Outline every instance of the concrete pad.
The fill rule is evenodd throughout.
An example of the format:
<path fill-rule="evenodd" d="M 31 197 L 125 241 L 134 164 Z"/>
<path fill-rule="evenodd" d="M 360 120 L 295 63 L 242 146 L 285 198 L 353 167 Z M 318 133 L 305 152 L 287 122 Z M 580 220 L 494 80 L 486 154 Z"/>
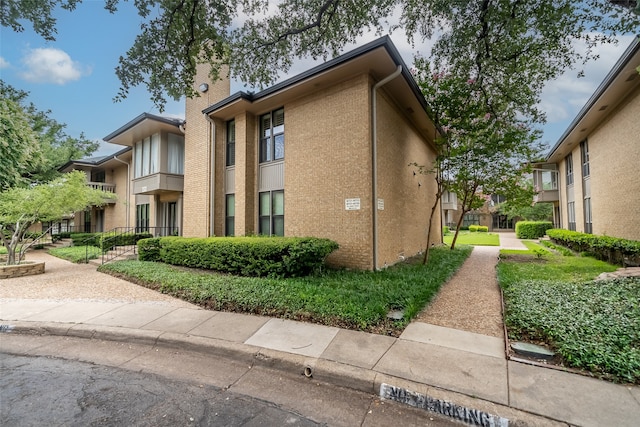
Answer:
<path fill-rule="evenodd" d="M 372 369 L 375 365 L 394 343 L 396 339 L 392 337 L 348 330 L 340 330 L 321 356 L 322 358 L 363 368 Z"/>
<path fill-rule="evenodd" d="M 631 394 L 640 405 L 640 386 L 627 386 L 628 389 Z"/>
<path fill-rule="evenodd" d="M 508 404 L 507 374 L 506 360 L 495 357 L 471 353 L 449 348 L 404 340 L 398 340 L 373 369 L 379 372 L 461 393 L 502 404 Z"/>
<path fill-rule="evenodd" d="M 318 358 L 323 353 L 339 331 L 338 328 L 293 321 L 284 319 L 271 319 L 249 339 L 244 343 L 248 344 L 271 349 Z"/>
<path fill-rule="evenodd" d="M 520 409 L 540 414 L 575 425 L 585 426 L 608 426 L 627 427 L 637 426 L 640 419 L 640 404 L 633 397 L 626 386 L 612 383 L 562 371 L 509 361 L 509 389 L 511 406 Z"/>
<path fill-rule="evenodd" d="M 257 331 L 267 322 L 268 318 L 264 317 L 224 312 L 211 312 L 216 314 L 196 327 L 190 330 L 188 334 L 205 337 L 213 338 L 242 343 Z"/>
<path fill-rule="evenodd" d="M 498 358 L 505 359 L 505 347 L 504 340 L 499 338 L 450 328 L 418 322 L 413 322 L 408 325 L 401 335 L 400 339 L 435 345 Z"/>
<path fill-rule="evenodd" d="M 73 301 L 69 301 L 43 312 L 32 315 L 25 319 L 29 321 L 48 322 L 77 323 L 83 323 L 97 316 L 103 315 L 123 306 L 123 303 Z"/>
<path fill-rule="evenodd" d="M 46 300 L 28 300 L 11 300 L 10 301 L 4 300 L 0 301 L 0 319 L 5 320 L 23 320 L 29 318 L 29 317 L 49 310 L 62 304 L 61 302 Z"/>
<path fill-rule="evenodd" d="M 179 333 L 186 333 L 208 320 L 212 317 L 216 315 L 216 312 L 198 309 L 180 308 L 168 313 L 164 316 L 157 319 L 143 326 L 143 329 L 147 329 L 161 331 Z"/>
<path fill-rule="evenodd" d="M 152 304 L 143 304 L 121 304 L 121 306 L 104 314 L 96 316 L 85 322 L 87 325 L 92 325 L 110 326 L 132 328 L 140 328 L 145 325 L 177 309 L 176 307 Z"/>

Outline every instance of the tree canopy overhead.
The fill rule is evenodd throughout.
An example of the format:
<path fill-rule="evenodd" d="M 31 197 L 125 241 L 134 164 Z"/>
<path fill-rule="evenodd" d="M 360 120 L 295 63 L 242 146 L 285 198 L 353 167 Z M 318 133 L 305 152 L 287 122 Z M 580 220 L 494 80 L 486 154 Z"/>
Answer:
<path fill-rule="evenodd" d="M 557 76 L 578 60 L 591 58 L 594 54 L 592 48 L 601 43 L 612 43 L 618 34 L 636 34 L 639 27 L 638 16 L 628 2 L 604 0 L 542 0 L 538 1 L 506 0 L 349 0 L 135 0 L 141 19 L 141 32 L 128 52 L 122 56 L 116 72 L 122 84 L 116 98 L 125 98 L 132 87 L 145 84 L 155 104 L 162 109 L 167 95 L 175 99 L 185 95 L 193 95 L 192 85 L 196 62 L 210 63 L 212 77 L 219 75 L 225 62 L 229 64 L 232 75 L 251 85 L 268 85 L 288 71 L 297 57 L 325 58 L 337 54 L 346 44 L 354 42 L 367 30 L 382 31 L 403 28 L 412 42 L 435 41 L 434 49 L 430 56 L 434 63 L 465 75 L 475 75 L 488 93 L 495 91 L 509 92 L 515 97 L 536 97 L 545 82 Z M 26 2 L 19 0 L 3 0 L 0 18 L 2 25 L 20 32 L 29 21 L 36 32 L 48 40 L 54 40 L 57 32 L 54 13 L 57 7 L 73 11 L 83 0 L 50 0 L 42 2 Z M 529 86 L 515 92 L 509 75 L 528 79 Z M 105 0 L 105 9 L 115 13 L 121 0 Z M 583 52 L 576 50 L 576 41 L 584 41 L 588 49 Z M 534 108 L 525 114 L 539 114 Z"/>

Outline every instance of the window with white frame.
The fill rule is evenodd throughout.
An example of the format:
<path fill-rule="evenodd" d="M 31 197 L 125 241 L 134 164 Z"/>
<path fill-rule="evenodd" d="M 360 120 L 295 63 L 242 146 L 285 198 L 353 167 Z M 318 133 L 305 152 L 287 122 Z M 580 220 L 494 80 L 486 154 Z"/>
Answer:
<path fill-rule="evenodd" d="M 225 236 L 235 236 L 235 194 L 227 194 L 225 202 Z"/>
<path fill-rule="evenodd" d="M 230 120 L 232 121 L 227 122 L 226 143 L 226 166 L 235 166 L 235 142 L 236 138 L 235 133 L 235 120 Z"/>
<path fill-rule="evenodd" d="M 282 108 L 260 116 L 260 163 L 271 162 L 269 161 L 279 160 L 284 158 L 284 145 L 285 141 L 284 130 L 284 109 Z"/>
<path fill-rule="evenodd" d="M 159 171 L 159 156 L 160 134 L 155 134 L 135 143 L 134 150 L 134 176 L 136 178 L 156 173 Z"/>
<path fill-rule="evenodd" d="M 168 134 L 167 168 L 167 172 L 173 174 L 184 175 L 184 138 L 174 134 Z"/>
<path fill-rule="evenodd" d="M 592 216 L 591 201 L 590 197 L 588 197 L 584 199 L 584 213 L 585 221 L 584 232 L 587 233 L 591 234 L 592 232 Z"/>
<path fill-rule="evenodd" d="M 576 231 L 576 227 L 575 208 L 575 202 L 568 202 L 567 204 L 568 218 L 568 229 L 572 231 Z"/>
<path fill-rule="evenodd" d="M 590 174 L 589 153 L 588 142 L 589 141 L 585 140 L 580 143 L 581 158 L 582 168 L 582 177 L 584 178 L 589 176 Z"/>

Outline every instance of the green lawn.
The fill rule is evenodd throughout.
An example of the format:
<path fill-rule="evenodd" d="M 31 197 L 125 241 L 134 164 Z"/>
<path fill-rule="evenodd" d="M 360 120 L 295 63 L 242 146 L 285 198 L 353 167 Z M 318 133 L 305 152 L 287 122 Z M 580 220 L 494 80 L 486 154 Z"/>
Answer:
<path fill-rule="evenodd" d="M 99 248 L 92 246 L 71 246 L 69 247 L 53 248 L 49 250 L 49 253 L 54 256 L 60 258 L 76 263 L 83 263 L 87 260 L 96 259 L 103 254 Z"/>
<path fill-rule="evenodd" d="M 2 246 L 0 246 L 0 254 L 8 254 L 8 251 L 6 247 Z"/>
<path fill-rule="evenodd" d="M 176 267 L 161 263 L 134 261 L 121 261 L 103 265 L 99 270 L 183 299 L 210 309 L 248 313 L 307 321 L 344 328 L 398 336 L 411 319 L 435 296 L 440 288 L 458 269 L 471 252 L 471 248 L 463 246 L 453 251 L 444 247 L 432 248 L 428 265 L 424 266 L 420 263 L 420 257 L 378 272 L 362 271 L 328 271 L 319 276 L 300 278 L 276 279 L 241 277 Z M 404 310 L 404 319 L 397 321 L 390 320 L 386 317 L 389 310 Z"/>
<path fill-rule="evenodd" d="M 617 267 L 590 257 L 568 256 L 548 253 L 538 257 L 533 251 L 537 248 L 533 247 L 519 254 L 501 252 L 501 260 L 498 266 L 498 280 L 504 292 L 505 306 L 505 321 L 510 339 L 546 343 L 562 356 L 564 363 L 570 366 L 590 371 L 597 375 L 616 381 L 640 384 L 640 291 L 640 279 L 619 279 L 611 281 L 591 281 L 599 274 L 606 271 L 614 271 Z"/>
<path fill-rule="evenodd" d="M 498 234 L 494 233 L 480 232 L 470 232 L 466 230 L 461 230 L 456 241 L 456 245 L 487 246 L 499 246 L 500 243 Z M 454 237 L 454 232 L 450 232 L 443 237 L 444 243 L 450 247 Z"/>

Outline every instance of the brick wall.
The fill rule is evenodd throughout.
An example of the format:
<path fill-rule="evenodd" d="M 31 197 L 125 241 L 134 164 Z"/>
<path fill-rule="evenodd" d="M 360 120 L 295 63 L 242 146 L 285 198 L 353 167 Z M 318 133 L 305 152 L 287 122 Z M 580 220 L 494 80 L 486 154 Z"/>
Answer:
<path fill-rule="evenodd" d="M 591 198 L 593 218 L 593 233 L 636 240 L 640 240 L 640 179 L 637 174 L 640 163 L 640 86 L 621 104 L 609 116 L 589 137 Z"/>
<path fill-rule="evenodd" d="M 210 228 L 211 189 L 211 161 L 212 157 L 211 146 L 211 126 L 202 113 L 203 109 L 229 96 L 230 92 L 230 83 L 228 77 L 213 83 L 208 76 L 208 66 L 199 64 L 194 89 L 197 89 L 202 82 L 210 84 L 207 93 L 200 93 L 201 97 L 196 97 L 186 100 L 185 115 L 186 120 L 185 151 L 183 230 L 183 236 L 207 236 L 214 233 Z"/>

